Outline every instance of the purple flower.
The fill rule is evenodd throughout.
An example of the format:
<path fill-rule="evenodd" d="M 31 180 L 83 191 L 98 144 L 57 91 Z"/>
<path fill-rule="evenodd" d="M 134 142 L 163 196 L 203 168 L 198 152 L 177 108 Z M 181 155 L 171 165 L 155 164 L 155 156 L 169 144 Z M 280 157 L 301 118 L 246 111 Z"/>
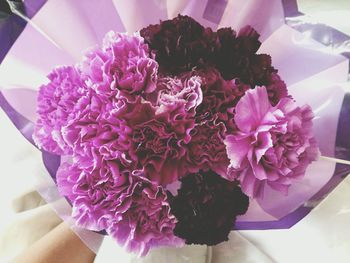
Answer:
<path fill-rule="evenodd" d="M 38 118 L 33 136 L 34 140 L 39 147 L 56 154 L 68 154 L 72 153 L 71 147 L 66 143 L 62 137 L 62 129 L 69 121 L 71 114 L 74 114 L 75 105 L 80 103 L 80 99 L 87 93 L 87 89 L 81 77 L 81 73 L 73 67 L 66 66 L 57 68 L 50 73 L 48 77 L 50 81 L 49 83 L 40 87 L 38 98 L 38 106 L 37 108 Z"/>
<path fill-rule="evenodd" d="M 186 147 L 186 156 L 187 164 L 188 168 L 191 173 L 196 173 L 200 170 L 205 171 L 212 170 L 218 174 L 224 177 L 227 171 L 227 168 L 229 164 L 229 160 L 227 156 L 225 145 L 223 141 L 225 137 L 226 130 L 225 126 L 222 122 L 215 124 L 212 122 L 207 122 L 200 125 L 195 126 L 191 132 L 191 140 Z"/>
<path fill-rule="evenodd" d="M 97 149 L 98 153 L 108 159 L 112 159 L 120 155 L 120 153 L 127 150 L 130 146 L 131 129 L 123 119 L 118 116 L 124 107 L 126 107 L 124 103 L 121 103 L 121 109 L 118 108 L 118 103 L 109 102 L 104 100 L 99 96 L 93 92 L 80 103 L 76 105 L 76 111 L 72 113 L 71 117 L 67 125 L 62 128 L 62 136 L 67 145 L 69 145 L 73 150 L 73 156 L 81 156 L 88 155 L 91 149 Z"/>
<path fill-rule="evenodd" d="M 138 36 L 128 36 L 124 34 L 118 34 L 111 32 L 104 38 L 104 43 L 102 48 L 97 48 L 87 53 L 83 62 L 80 66 L 82 74 L 89 91 L 70 111 L 70 117 L 66 124 L 61 130 L 61 136 L 67 145 L 73 149 L 74 156 L 82 156 L 90 154 L 91 149 L 98 149 L 99 154 L 103 155 L 107 159 L 113 159 L 130 148 L 130 143 L 131 129 L 127 124 L 123 116 L 133 106 L 141 103 L 141 96 L 153 92 L 156 87 L 157 73 L 157 63 L 152 59 L 148 57 L 148 49 L 142 38 Z"/>
<path fill-rule="evenodd" d="M 233 129 L 233 118 L 234 108 L 240 98 L 244 95 L 246 90 L 250 89 L 249 85 L 244 84 L 237 79 L 229 81 L 224 80 L 216 69 L 212 68 L 207 68 L 207 69 L 192 73 L 194 74 L 198 74 L 202 80 L 203 102 L 197 107 L 195 119 L 196 119 L 196 123 L 201 124 L 207 122 L 224 123 L 226 127 L 229 131 Z"/>
<path fill-rule="evenodd" d="M 171 20 L 162 21 L 160 24 L 147 26 L 140 31 L 141 36 L 145 39 L 145 42 L 149 45 L 151 50 L 155 53 L 155 58 L 159 64 L 161 73 L 168 74 L 177 74 L 183 72 L 190 71 L 194 68 L 206 64 L 212 54 L 211 37 L 213 33 L 210 28 L 206 29 L 191 17 L 179 15 L 177 17 Z"/>
<path fill-rule="evenodd" d="M 110 225 L 109 221 L 114 218 L 114 207 L 118 201 L 118 197 L 126 189 L 125 183 L 128 179 L 133 168 L 133 164 L 123 156 L 114 160 L 105 160 L 95 153 L 93 153 L 94 156 L 87 161 L 83 158 L 78 160 L 73 164 L 67 163 L 63 163 L 59 168 L 57 174 L 57 183 L 60 193 L 68 198 L 71 202 L 73 206 L 72 216 L 76 221 L 79 226 L 92 230 L 97 231 L 105 229 Z"/>
<path fill-rule="evenodd" d="M 222 28 L 218 30 L 215 43 L 217 43 L 213 57 L 213 63 L 220 72 L 222 76 L 225 80 L 230 80 L 235 78 L 239 78 L 243 82 L 250 85 L 251 87 L 255 87 L 255 85 L 267 85 L 264 81 L 267 76 L 272 72 L 277 72 L 271 65 L 271 57 L 266 54 L 256 54 L 261 44 L 259 40 L 259 35 L 251 26 L 247 26 L 242 28 L 237 35 L 231 28 Z"/>
<path fill-rule="evenodd" d="M 116 215 L 112 223 L 107 230 L 108 234 L 112 236 L 117 242 L 131 252 L 137 252 L 143 256 L 153 247 L 166 246 L 180 246 L 184 244 L 183 240 L 175 236 L 173 232 L 177 221 L 175 217 L 171 214 L 170 207 L 166 194 L 163 188 L 157 184 L 145 178 L 141 171 L 134 171 L 126 183 L 127 187 L 120 197 L 120 201 L 116 206 Z"/>
<path fill-rule="evenodd" d="M 172 78 L 168 77 L 166 78 L 162 78 L 158 80 L 156 93 L 157 93 L 157 100 L 156 105 L 159 106 L 158 112 L 168 111 L 177 108 L 182 107 L 189 114 L 194 115 L 196 109 L 198 105 L 202 104 L 203 96 L 201 86 L 202 81 L 200 77 L 196 76 L 190 76 L 187 78 Z"/>
<path fill-rule="evenodd" d="M 316 159 L 318 151 L 315 140 L 312 133 L 312 123 L 313 113 L 309 106 L 298 107 L 291 98 L 284 98 L 274 107 L 270 104 L 267 92 L 265 87 L 256 87 L 255 89 L 247 91 L 245 96 L 238 102 L 234 119 L 238 129 L 236 133 L 226 136 L 225 142 L 228 156 L 230 160 L 229 179 L 240 179 L 242 190 L 251 197 L 262 196 L 264 187 L 266 184 L 273 188 L 286 194 L 289 186 L 292 182 L 292 179 L 304 176 L 306 168 L 310 163 Z"/>
<path fill-rule="evenodd" d="M 96 48 L 86 53 L 83 61 L 81 64 L 82 73 L 88 77 L 87 83 L 96 93 L 102 97 L 106 97 L 110 98 L 115 96 L 125 98 L 133 102 L 137 96 L 152 92 L 156 87 L 158 63 L 149 56 L 148 46 L 144 42 L 143 38 L 137 35 L 129 36 L 128 35 L 111 31 L 105 37 L 102 48 Z"/>
<path fill-rule="evenodd" d="M 287 87 L 285 83 L 280 77 L 278 74 L 273 72 L 269 75 L 267 81 L 266 79 L 267 86 L 266 84 L 266 88 L 270 102 L 271 102 L 272 106 L 275 106 L 281 99 L 286 97 L 288 96 L 288 92 Z"/>
<path fill-rule="evenodd" d="M 167 111 L 163 111 L 156 113 L 155 108 L 148 103 L 144 103 L 134 107 L 133 112 L 128 114 L 128 122 L 130 127 L 133 127 L 132 140 L 132 145 L 129 151 L 131 158 L 143 168 L 147 177 L 148 178 L 161 184 L 165 185 L 174 181 L 186 174 L 185 159 L 185 149 L 184 145 L 188 143 L 191 139 L 190 132 L 194 125 L 194 119 L 188 118 L 188 114 L 185 110 L 182 104 L 177 108 Z"/>
<path fill-rule="evenodd" d="M 126 247 L 128 251 L 145 255 L 151 247 L 170 245 L 169 246 L 183 245 L 183 241 L 172 234 L 176 223 L 176 219 L 170 212 L 170 208 L 166 194 L 162 187 L 152 182 L 145 178 L 143 172 L 130 170 L 127 166 L 128 162 L 122 159 L 111 161 L 99 161 L 96 167 L 86 170 L 81 168 L 78 163 L 73 165 L 67 164 L 61 165 L 57 174 L 57 180 L 60 193 L 66 196 L 71 202 L 73 206 L 73 211 L 72 215 L 78 225 L 88 229 L 97 231 L 104 230 L 116 240 L 119 245 Z"/>
<path fill-rule="evenodd" d="M 176 217 L 178 221 L 174 230 L 175 235 L 185 239 L 186 244 L 198 244 L 215 245 L 221 242 L 228 240 L 228 234 L 234 225 L 237 215 L 243 214 L 247 211 L 249 203 L 249 199 L 241 190 L 236 182 L 231 182 L 224 179 L 210 170 L 206 172 L 201 171 L 198 173 L 187 175 L 181 179 L 181 187 L 178 192 L 177 196 L 170 198 L 171 211 Z"/>

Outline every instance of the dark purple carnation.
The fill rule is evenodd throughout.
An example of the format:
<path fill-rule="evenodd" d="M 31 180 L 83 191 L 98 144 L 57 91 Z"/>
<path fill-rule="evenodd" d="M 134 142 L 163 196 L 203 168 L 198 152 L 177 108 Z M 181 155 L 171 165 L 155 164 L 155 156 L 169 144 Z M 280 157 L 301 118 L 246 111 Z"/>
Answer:
<path fill-rule="evenodd" d="M 208 66 L 217 68 L 225 80 L 230 80 L 238 78 L 243 82 L 253 87 L 257 85 L 267 85 L 266 80 L 272 72 L 277 72 L 271 65 L 271 57 L 265 54 L 256 54 L 261 44 L 259 40 L 259 35 L 252 27 L 248 26 L 241 29 L 238 34 L 231 28 L 221 28 L 217 32 L 213 32 L 210 28 L 205 28 L 193 19 L 187 16 L 180 15 L 172 20 L 167 20 L 155 25 L 151 25 L 141 30 L 140 33 L 150 47 L 150 51 L 155 54 L 155 58 L 160 66 L 160 73 L 165 74 L 176 75 L 180 73 L 204 68 Z"/>
<path fill-rule="evenodd" d="M 288 97 L 288 92 L 287 87 L 285 83 L 280 77 L 278 74 L 273 72 L 267 78 L 265 86 L 268 94 L 269 100 L 273 106 L 277 105 L 279 101 L 283 98 Z"/>
<path fill-rule="evenodd" d="M 192 18 L 188 16 L 177 15 L 179 16 L 171 20 L 162 21 L 160 24 L 147 26 L 140 31 L 141 36 L 145 39 L 145 42 L 149 45 L 151 50 L 155 53 L 155 57 L 160 66 L 160 71 L 163 73 L 167 73 L 176 74 L 181 72 L 190 71 L 194 68 L 206 64 L 212 54 L 213 47 L 210 42 L 212 32 L 209 28 L 206 29 Z"/>
<path fill-rule="evenodd" d="M 238 78 L 243 82 L 253 87 L 257 85 L 265 85 L 265 78 L 269 76 L 272 72 L 278 72 L 271 65 L 271 56 L 264 54 L 256 54 L 256 53 L 262 43 L 258 40 L 259 35 L 252 27 L 248 26 L 242 28 L 237 35 L 231 28 L 222 28 L 217 31 L 217 43 L 218 43 L 213 56 L 213 63 L 220 72 L 223 78 L 227 80 Z"/>
<path fill-rule="evenodd" d="M 174 230 L 175 235 L 186 240 L 186 244 L 196 244 L 215 245 L 221 242 L 228 240 L 228 235 L 234 224 L 237 215 L 243 214 L 247 211 L 249 203 L 248 197 L 243 194 L 236 182 L 230 182 L 222 178 L 218 175 L 211 171 L 201 172 L 194 174 L 190 174 L 181 179 L 181 187 L 178 192 L 177 196 L 170 198 L 171 213 L 174 214 L 178 221 Z"/>

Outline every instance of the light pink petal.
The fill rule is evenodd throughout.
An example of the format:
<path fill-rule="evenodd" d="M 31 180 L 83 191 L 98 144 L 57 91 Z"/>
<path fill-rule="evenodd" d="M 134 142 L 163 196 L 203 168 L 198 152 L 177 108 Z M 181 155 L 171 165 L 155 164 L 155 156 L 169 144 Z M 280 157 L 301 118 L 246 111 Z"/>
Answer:
<path fill-rule="evenodd" d="M 261 123 L 265 124 L 263 125 L 269 125 L 274 124 L 279 121 L 277 120 L 284 117 L 283 112 L 282 113 L 279 109 L 275 109 L 277 110 L 267 112 L 264 117 Z"/>
<path fill-rule="evenodd" d="M 224 142 L 226 146 L 227 155 L 230 160 L 230 165 L 232 168 L 239 169 L 243 160 L 246 158 L 247 154 L 251 147 L 249 138 L 244 138 L 240 139 L 233 135 L 229 135 L 225 138 Z"/>
<path fill-rule="evenodd" d="M 257 87 L 254 89 L 248 90 L 245 95 L 241 98 L 236 107 L 235 123 L 240 130 L 244 132 L 249 132 L 256 129 L 260 125 L 266 114 L 272 106 L 271 105 L 268 98 L 267 92 L 265 87 Z"/>
<path fill-rule="evenodd" d="M 267 132 L 262 132 L 257 135 L 257 147 L 255 150 L 256 163 L 257 162 L 259 162 L 261 158 L 266 152 L 266 151 L 272 147 L 273 147 L 273 143 L 271 135 L 271 133 Z"/>
<path fill-rule="evenodd" d="M 248 168 L 241 173 L 240 178 L 241 187 L 243 192 L 250 197 L 254 198 L 262 196 L 265 182 L 263 181 L 257 180 L 255 176 L 254 175 L 252 170 Z"/>

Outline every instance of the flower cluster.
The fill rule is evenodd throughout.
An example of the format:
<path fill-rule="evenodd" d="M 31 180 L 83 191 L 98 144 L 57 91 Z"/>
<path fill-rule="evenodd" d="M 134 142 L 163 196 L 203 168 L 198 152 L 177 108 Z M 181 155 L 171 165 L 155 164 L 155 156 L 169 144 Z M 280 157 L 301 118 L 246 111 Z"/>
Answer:
<path fill-rule="evenodd" d="M 221 28 L 217 32 L 213 32 L 210 28 L 205 28 L 190 17 L 181 15 L 171 20 L 164 21 L 156 25 L 151 25 L 141 30 L 140 33 L 150 48 L 150 52 L 154 53 L 160 66 L 160 72 L 164 74 L 176 74 L 210 66 L 217 68 L 224 79 L 229 80 L 239 78 L 246 83 L 252 85 L 268 85 L 269 75 L 278 71 L 271 66 L 271 59 L 269 55 L 265 54 L 256 54 L 261 44 L 259 40 L 259 35 L 252 27 L 248 26 L 242 29 L 237 33 L 231 28 Z"/>
<path fill-rule="evenodd" d="M 171 214 L 165 190 L 154 177 L 159 177 L 159 169 L 167 170 L 168 166 L 157 158 L 162 157 L 164 161 L 176 150 L 184 152 L 180 145 L 171 147 L 167 143 L 186 138 L 186 131 L 173 132 L 167 121 L 167 117 L 174 118 L 175 110 L 156 115 L 157 108 L 143 102 L 143 98 L 152 93 L 157 86 L 157 62 L 148 56 L 148 48 L 141 37 L 121 34 L 108 33 L 102 47 L 87 52 L 82 63 L 76 67 L 62 67 L 50 74 L 50 83 L 41 87 L 38 100 L 38 111 L 39 117 L 34 135 L 40 147 L 53 153 L 72 156 L 72 162 L 61 164 L 57 174 L 59 191 L 71 201 L 73 208 L 73 217 L 79 226 L 96 231 L 104 230 L 129 250 L 144 255 L 153 246 L 180 244 L 184 242 L 172 234 L 177 219 Z M 160 142 L 164 142 L 166 149 L 161 148 Z M 182 126 L 179 120 L 174 123 Z M 163 155 L 168 150 L 169 156 Z M 141 138 L 143 132 L 145 137 Z"/>
<path fill-rule="evenodd" d="M 106 35 L 103 44 L 86 52 L 81 62 L 77 65 L 56 68 L 49 76 L 50 82 L 40 88 L 38 100 L 38 118 L 34 136 L 37 145 L 47 151 L 67 157 L 57 172 L 57 182 L 60 193 L 68 198 L 73 208 L 72 216 L 79 226 L 96 231 L 105 231 L 129 251 L 144 255 L 154 246 L 176 246 L 188 243 L 213 245 L 226 240 L 237 216 L 246 213 L 250 198 L 262 196 L 265 184 L 285 194 L 293 179 L 304 175 L 307 165 L 317 157 L 317 148 L 312 132 L 312 112 L 309 106 L 298 107 L 288 93 L 286 85 L 273 67 L 270 56 L 266 54 L 256 54 L 260 46 L 259 35 L 252 27 L 245 27 L 237 33 L 230 28 L 222 28 L 215 32 L 202 26 L 190 17 L 180 15 L 173 19 L 149 26 L 132 35 L 111 32 Z M 173 195 L 169 192 L 172 184 L 181 183 L 177 194 Z"/>

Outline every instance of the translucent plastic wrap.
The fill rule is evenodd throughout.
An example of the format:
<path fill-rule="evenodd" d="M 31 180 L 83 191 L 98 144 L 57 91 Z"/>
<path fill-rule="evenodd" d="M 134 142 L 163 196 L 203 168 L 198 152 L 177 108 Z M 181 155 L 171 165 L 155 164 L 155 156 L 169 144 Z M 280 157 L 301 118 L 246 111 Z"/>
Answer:
<path fill-rule="evenodd" d="M 179 14 L 191 16 L 203 25 L 214 29 L 229 26 L 237 30 L 246 25 L 251 25 L 261 34 L 262 45 L 257 53 L 266 53 L 271 55 L 273 65 L 287 85 L 290 93 L 299 105 L 309 104 L 315 113 L 314 130 L 321 154 L 320 158 L 308 167 L 305 177 L 292 185 L 287 196 L 266 188 L 264 197 L 251 202 L 248 212 L 237 220 L 235 229 L 240 230 L 281 229 L 289 228 L 301 220 L 327 196 L 350 172 L 350 141 L 348 135 L 350 131 L 350 96 L 346 87 L 349 70 L 348 51 L 349 37 L 328 25 L 320 24 L 299 12 L 295 1 L 263 0 L 210 0 L 206 1 L 194 0 L 189 1 L 181 0 L 134 0 L 126 1 L 112 0 L 98 1 L 70 0 L 26 1 L 20 3 L 8 0 L 13 13 L 28 22 L 17 39 L 3 39 L 7 32 L 15 30 L 14 23 L 7 23 L 0 28 L 1 46 L 12 46 L 6 53 L 0 66 L 0 104 L 21 133 L 33 144 L 32 134 L 36 116 L 36 97 L 40 85 L 47 82 L 46 76 L 55 66 L 74 64 L 80 60 L 82 51 L 101 42 L 105 34 L 111 30 L 130 33 L 148 25 L 157 23 L 161 20 L 171 19 Z M 57 168 L 61 161 L 59 157 L 43 151 L 43 161 L 47 170 L 38 175 L 38 191 L 60 216 L 65 221 L 69 223 L 72 228 L 93 251 L 97 252 L 103 235 L 76 227 L 71 216 L 71 207 L 65 198 L 59 195 L 55 182 Z"/>

